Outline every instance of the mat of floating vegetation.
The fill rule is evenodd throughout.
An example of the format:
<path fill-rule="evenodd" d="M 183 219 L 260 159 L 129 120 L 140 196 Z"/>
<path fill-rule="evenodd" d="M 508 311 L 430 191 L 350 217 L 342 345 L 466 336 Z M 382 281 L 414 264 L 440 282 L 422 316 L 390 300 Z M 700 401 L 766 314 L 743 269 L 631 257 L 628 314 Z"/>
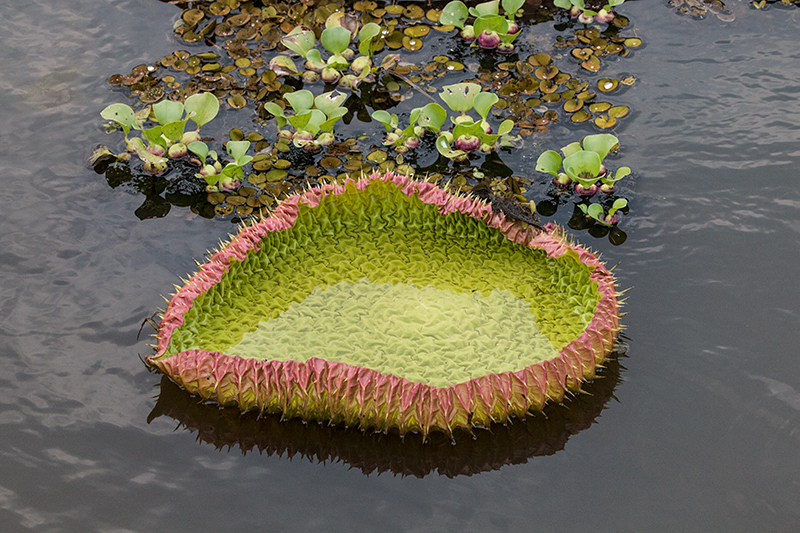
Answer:
<path fill-rule="evenodd" d="M 612 348 L 620 327 L 614 278 L 594 254 L 568 241 L 551 224 L 545 232 L 509 219 L 478 199 L 453 195 L 430 184 L 389 173 L 312 189 L 284 200 L 268 218 L 245 228 L 207 262 L 170 300 L 158 330 L 157 353 L 146 361 L 188 391 L 225 406 L 405 434 L 481 426 L 541 410 L 547 401 L 561 402 L 567 390 L 579 391 L 582 382 L 592 378 Z"/>

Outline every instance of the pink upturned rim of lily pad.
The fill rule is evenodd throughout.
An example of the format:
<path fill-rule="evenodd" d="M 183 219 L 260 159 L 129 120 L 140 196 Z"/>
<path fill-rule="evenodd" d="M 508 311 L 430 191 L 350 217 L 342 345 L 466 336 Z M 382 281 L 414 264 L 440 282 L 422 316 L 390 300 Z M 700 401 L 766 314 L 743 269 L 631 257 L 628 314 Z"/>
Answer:
<path fill-rule="evenodd" d="M 421 182 L 402 175 L 375 173 L 355 181 L 348 178 L 343 185 L 326 184 L 287 198 L 266 218 L 251 226 L 245 227 L 190 278 L 169 301 L 157 333 L 156 354 L 145 359 L 147 364 L 168 376 L 187 391 L 224 406 L 237 406 L 244 411 L 252 410 L 381 431 L 418 432 L 427 435 L 432 429 L 452 433 L 457 428 L 467 430 L 542 410 L 547 402 L 561 402 L 568 391 L 579 392 L 582 382 L 594 378 L 597 370 L 612 350 L 621 327 L 615 279 L 596 255 L 566 239 L 556 225 L 548 224 L 544 231 L 507 218 L 479 199 L 450 193 L 428 182 Z M 184 323 L 184 315 L 192 306 L 193 300 L 221 280 L 233 261 L 242 261 L 249 251 L 258 249 L 264 237 L 270 233 L 293 227 L 298 215 L 298 205 L 317 207 L 324 196 L 342 194 L 348 186 L 362 191 L 374 180 L 392 182 L 407 196 L 415 196 L 424 203 L 438 206 L 442 216 L 458 211 L 496 228 L 511 241 L 543 250 L 552 258 L 567 254 L 593 268 L 589 279 L 596 283 L 600 295 L 593 318 L 584 332 L 559 351 L 559 356 L 515 371 L 490 374 L 445 387 L 434 387 L 370 369 L 312 357 L 306 361 L 260 361 L 199 349 L 186 351 L 165 357 L 173 331 Z"/>

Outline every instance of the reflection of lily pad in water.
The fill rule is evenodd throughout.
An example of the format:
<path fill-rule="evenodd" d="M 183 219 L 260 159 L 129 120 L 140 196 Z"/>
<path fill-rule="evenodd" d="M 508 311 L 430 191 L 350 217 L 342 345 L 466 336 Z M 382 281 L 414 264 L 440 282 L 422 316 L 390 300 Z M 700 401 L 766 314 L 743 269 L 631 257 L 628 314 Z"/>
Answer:
<path fill-rule="evenodd" d="M 342 462 L 367 474 L 389 472 L 397 475 L 423 477 L 435 473 L 449 477 L 466 476 L 499 469 L 507 465 L 526 463 L 534 457 L 552 455 L 565 448 L 570 437 L 590 427 L 612 399 L 620 378 L 621 366 L 616 358 L 611 358 L 598 373 L 598 377 L 584 386 L 583 393 L 565 400 L 564 404 L 548 406 L 543 413 L 529 416 L 512 424 L 494 424 L 489 430 L 457 435 L 454 442 L 447 434 L 431 434 L 427 441 L 390 434 L 373 434 L 355 429 L 333 427 L 327 424 L 307 424 L 298 420 L 286 420 L 276 415 L 242 414 L 236 409 L 204 404 L 164 377 L 161 381 L 158 399 L 147 419 L 148 423 L 162 416 L 169 417 L 197 436 L 198 441 L 210 444 L 225 452 L 237 446 L 243 454 L 256 450 L 261 454 L 291 458 L 298 456 L 322 463 Z"/>
<path fill-rule="evenodd" d="M 147 361 L 190 391 L 225 405 L 307 419 L 404 432 L 469 428 L 541 410 L 547 401 L 561 402 L 567 389 L 578 390 L 584 380 L 591 379 L 613 345 L 619 326 L 614 279 L 593 254 L 566 242 L 551 225 L 549 234 L 506 219 L 479 200 L 455 196 L 428 184 L 389 174 L 340 185 L 317 188 L 284 201 L 268 219 L 244 230 L 192 278 L 171 301 L 159 328 L 158 353 Z M 368 300 L 383 308 L 366 334 L 359 330 Z M 254 347 L 260 326 L 273 329 L 278 338 Z M 457 352 L 468 348 L 468 354 L 441 353 L 439 341 Z M 389 313 L 390 300 L 403 302 L 398 313 Z M 433 329 L 442 329 L 436 341 L 423 339 Z M 304 339 L 290 339 L 288 321 Z M 337 291 L 361 292 L 359 298 L 346 298 Z M 436 312 L 419 312 L 422 304 L 439 308 Z M 484 319 L 465 316 L 464 306 Z M 427 327 L 426 320 L 438 320 L 440 325 Z"/>

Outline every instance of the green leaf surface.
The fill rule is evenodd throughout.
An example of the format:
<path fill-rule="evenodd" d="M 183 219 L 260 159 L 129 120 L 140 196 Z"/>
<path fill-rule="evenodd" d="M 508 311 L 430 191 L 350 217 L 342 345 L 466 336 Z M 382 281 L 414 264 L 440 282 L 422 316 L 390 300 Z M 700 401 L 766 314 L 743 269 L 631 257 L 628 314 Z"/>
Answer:
<path fill-rule="evenodd" d="M 285 93 L 284 98 L 290 105 L 297 115 L 312 109 L 314 106 L 314 95 L 308 90 L 303 89 L 298 91 Z"/>
<path fill-rule="evenodd" d="M 466 82 L 443 87 L 439 97 L 448 105 L 452 111 L 464 113 L 472 108 L 475 96 L 481 92 L 480 85 L 473 83 Z"/>
<path fill-rule="evenodd" d="M 489 112 L 494 104 L 499 101 L 499 97 L 495 94 L 490 92 L 481 92 L 474 97 L 473 103 L 473 107 L 483 120 L 486 120 Z"/>
<path fill-rule="evenodd" d="M 430 103 L 422 108 L 419 115 L 418 122 L 421 126 L 434 129 L 435 131 L 439 132 L 443 126 L 447 118 L 447 114 L 444 108 L 438 104 L 434 103 Z"/>
<path fill-rule="evenodd" d="M 469 9 L 469 13 L 474 16 L 477 17 L 488 15 L 497 15 L 499 12 L 499 0 L 492 0 L 477 5 Z"/>
<path fill-rule="evenodd" d="M 494 15 L 482 15 L 476 19 L 473 25 L 475 35 L 478 36 L 485 31 L 493 31 L 499 34 L 507 34 L 508 28 L 508 20 L 504 17 L 492 14 Z"/>
<path fill-rule="evenodd" d="M 562 164 L 562 158 L 558 153 L 552 150 L 548 150 L 540 155 L 537 161 L 535 170 L 548 173 L 554 176 L 557 176 Z"/>
<path fill-rule="evenodd" d="M 371 115 L 372 118 L 378 122 L 384 125 L 387 131 L 391 131 L 394 127 L 392 124 L 392 118 L 394 117 L 395 121 L 397 121 L 397 116 L 390 114 L 384 110 L 375 110 Z"/>
<path fill-rule="evenodd" d="M 564 157 L 568 157 L 574 154 L 583 150 L 582 145 L 578 142 L 574 142 L 562 148 L 561 151 L 564 155 Z"/>
<path fill-rule="evenodd" d="M 335 26 L 324 29 L 320 37 L 320 41 L 324 48 L 335 55 L 339 55 L 349 46 L 351 35 L 350 31 L 341 26 Z"/>
<path fill-rule="evenodd" d="M 310 30 L 299 26 L 295 28 L 280 41 L 287 48 L 305 58 L 309 51 L 313 49 L 316 39 L 314 33 Z"/>
<path fill-rule="evenodd" d="M 157 122 L 163 125 L 182 120 L 184 109 L 184 104 L 182 103 L 169 100 L 162 100 L 161 102 L 154 104 L 152 108 L 155 119 Z"/>
<path fill-rule="evenodd" d="M 330 117 L 332 111 L 340 106 L 347 99 L 347 95 L 343 93 L 339 93 L 338 91 L 333 91 L 325 93 L 318 96 L 314 100 L 315 107 Z"/>
<path fill-rule="evenodd" d="M 207 92 L 189 96 L 184 103 L 184 108 L 188 115 L 188 118 L 197 125 L 198 129 L 212 120 L 217 116 L 219 109 L 219 101 L 213 93 Z"/>
<path fill-rule="evenodd" d="M 618 139 L 614 135 L 608 134 L 597 134 L 593 135 L 590 135 L 584 138 L 582 143 L 584 150 L 591 151 L 597 153 L 600 158 L 601 162 L 613 147 L 619 143 Z"/>
<path fill-rule="evenodd" d="M 168 123 L 163 126 L 162 130 L 162 134 L 168 139 L 175 142 L 179 141 L 184 133 L 186 124 L 188 119 Z"/>
<path fill-rule="evenodd" d="M 575 153 L 565 158 L 563 161 L 564 170 L 570 178 L 585 187 L 589 187 L 596 183 L 601 166 L 601 160 L 597 153 L 583 150 Z"/>
<path fill-rule="evenodd" d="M 201 163 L 204 163 L 209 151 L 207 144 L 201 141 L 197 141 L 190 143 L 187 147 L 188 150 L 196 155 L 201 159 Z"/>
<path fill-rule="evenodd" d="M 359 39 L 358 51 L 359 50 L 360 55 L 367 56 L 371 55 L 371 46 L 376 37 L 380 34 L 380 26 L 374 22 L 370 22 L 363 26 L 358 35 Z"/>
<path fill-rule="evenodd" d="M 463 29 L 465 23 L 469 15 L 469 11 L 466 5 L 459 0 L 455 0 L 450 2 L 444 7 L 439 20 L 440 24 L 451 25 Z"/>
<path fill-rule="evenodd" d="M 239 162 L 245 155 L 250 146 L 250 141 L 228 141 L 226 145 L 226 151 L 240 166 L 244 166 Z"/>
<path fill-rule="evenodd" d="M 125 134 L 126 138 L 131 129 L 134 128 L 135 120 L 135 114 L 133 109 L 128 105 L 116 103 L 118 104 L 112 104 L 105 108 L 101 113 L 102 118 L 115 122 L 122 128 Z"/>
<path fill-rule="evenodd" d="M 512 120 L 504 120 L 500 125 L 498 129 L 498 135 L 505 135 L 507 134 L 513 129 L 514 123 Z"/>
<path fill-rule="evenodd" d="M 525 0 L 502 0 L 501 4 L 506 15 L 513 20 L 514 14 L 525 4 Z"/>
<path fill-rule="evenodd" d="M 163 126 L 155 126 L 141 131 L 143 136 L 147 140 L 149 144 L 154 145 L 160 145 L 166 147 L 166 140 L 162 136 Z"/>

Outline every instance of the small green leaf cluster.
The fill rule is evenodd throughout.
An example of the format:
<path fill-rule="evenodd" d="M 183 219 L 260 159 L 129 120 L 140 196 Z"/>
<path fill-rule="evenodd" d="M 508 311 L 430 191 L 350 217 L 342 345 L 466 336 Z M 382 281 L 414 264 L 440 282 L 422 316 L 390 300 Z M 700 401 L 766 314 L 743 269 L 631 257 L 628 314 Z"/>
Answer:
<path fill-rule="evenodd" d="M 625 0 L 607 0 L 607 4 L 599 11 L 595 11 L 585 8 L 585 0 L 554 0 L 553 4 L 558 7 L 568 10 L 570 14 L 573 18 L 577 17 L 582 24 L 591 24 L 595 19 L 601 23 L 607 23 L 614 19 L 615 15 L 612 8 L 623 4 Z"/>
<path fill-rule="evenodd" d="M 460 0 L 454 0 L 447 4 L 443 9 L 440 19 L 441 24 L 448 24 L 461 28 L 461 37 L 470 42 L 475 41 L 477 46 L 488 49 L 495 49 L 502 53 L 510 53 L 514 51 L 513 41 L 520 35 L 520 26 L 513 20 L 517 12 L 524 4 L 526 0 L 494 0 L 482 3 L 469 8 Z M 470 16 L 475 18 L 471 25 L 466 23 Z M 505 16 L 499 15 L 501 3 Z"/>
<path fill-rule="evenodd" d="M 342 25 L 344 14 L 335 12 L 328 19 L 319 39 L 321 45 L 331 55 L 323 61 L 321 52 L 316 47 L 316 37 L 312 30 L 299 26 L 294 29 L 280 41 L 283 45 L 306 60 L 305 65 L 306 71 L 303 75 L 304 80 L 310 82 L 316 81 L 320 76 L 325 83 L 338 83 L 343 86 L 353 88 L 372 73 L 372 46 L 381 33 L 381 27 L 373 22 L 365 24 L 358 33 L 358 50 L 361 55 L 353 59 L 355 53 L 349 46 L 355 34 Z M 300 74 L 292 59 L 283 54 L 272 59 L 270 65 L 292 74 Z M 343 74 L 349 68 L 354 74 Z"/>
<path fill-rule="evenodd" d="M 250 163 L 254 157 L 247 155 L 251 143 L 247 141 L 228 141 L 225 146 L 227 154 L 234 160 L 223 167 L 215 151 L 211 151 L 203 141 L 197 141 L 189 144 L 188 149 L 200 158 L 201 164 L 201 170 L 194 176 L 205 180 L 209 186 L 206 190 L 213 191 L 216 187 L 226 190 L 233 190 L 238 189 L 244 178 L 243 167 Z M 205 163 L 210 157 L 213 163 Z"/>
<path fill-rule="evenodd" d="M 619 198 L 614 201 L 612 206 L 607 213 L 602 205 L 597 203 L 584 204 L 584 203 L 577 204 L 580 210 L 589 218 L 594 220 L 604 226 L 611 226 L 617 224 L 619 220 L 616 212 L 626 207 L 628 203 L 626 199 L 622 198 Z"/>
<path fill-rule="evenodd" d="M 279 128 L 288 124 L 295 128 L 293 132 L 289 130 L 281 130 L 279 134 L 281 138 L 292 139 L 293 144 L 297 147 L 312 153 L 320 151 L 323 146 L 328 146 L 334 142 L 332 131 L 335 123 L 347 113 L 347 108 L 340 105 L 346 100 L 347 96 L 337 91 L 333 91 L 321 94 L 315 97 L 312 92 L 304 89 L 298 91 L 286 93 L 284 97 L 294 111 L 294 115 L 286 115 L 281 107 L 273 102 L 265 103 L 263 108 L 277 118 Z"/>
<path fill-rule="evenodd" d="M 455 115 L 449 118 L 453 126 L 452 131 L 442 129 L 448 117 L 447 111 L 441 105 L 434 103 L 412 110 L 408 126 L 402 130 L 398 129 L 399 118 L 384 111 L 375 111 L 371 116 L 386 127 L 387 135 L 384 144 L 393 146 L 397 152 L 404 152 L 419 145 L 419 139 L 426 131 L 431 130 L 437 134 L 436 146 L 441 155 L 453 160 L 462 161 L 467 159 L 467 154 L 479 149 L 487 153 L 493 151 L 501 137 L 509 133 L 513 127 L 513 121 L 507 120 L 500 124 L 497 134 L 492 134 L 490 125 L 487 120 L 488 114 L 492 107 L 500 98 L 493 93 L 482 92 L 479 84 L 465 82 L 444 87 L 439 96 Z M 473 110 L 481 117 L 477 120 L 466 113 Z"/>
<path fill-rule="evenodd" d="M 630 167 L 621 167 L 613 174 L 605 168 L 603 161 L 608 154 L 620 144 L 616 136 L 609 134 L 597 134 L 587 136 L 580 142 L 571 143 L 560 149 L 564 157 L 551 149 L 539 155 L 536 165 L 536 170 L 553 175 L 553 183 L 560 187 L 573 186 L 574 192 L 584 198 L 590 198 L 600 191 L 605 194 L 613 194 L 616 189 L 616 183 L 631 173 Z M 616 224 L 615 212 L 627 206 L 627 199 L 617 199 L 607 215 L 600 204 L 579 204 L 579 208 L 588 216 L 605 225 Z"/>
<path fill-rule="evenodd" d="M 219 100 L 211 93 L 202 93 L 189 96 L 184 103 L 166 100 L 145 108 L 138 112 L 126 104 L 113 104 L 105 108 L 100 115 L 105 119 L 111 121 L 112 125 L 123 130 L 125 137 L 128 154 L 136 154 L 143 162 L 145 171 L 157 176 L 167 171 L 169 159 L 178 159 L 187 155 L 188 145 L 200 140 L 199 130 L 202 126 L 215 118 L 219 109 Z M 196 131 L 185 132 L 187 121 L 193 121 L 197 127 Z M 142 136 L 129 138 L 130 130 L 141 131 Z M 149 128 L 144 125 L 149 121 L 157 123 Z M 118 155 L 117 159 L 126 160 L 126 156 Z"/>

